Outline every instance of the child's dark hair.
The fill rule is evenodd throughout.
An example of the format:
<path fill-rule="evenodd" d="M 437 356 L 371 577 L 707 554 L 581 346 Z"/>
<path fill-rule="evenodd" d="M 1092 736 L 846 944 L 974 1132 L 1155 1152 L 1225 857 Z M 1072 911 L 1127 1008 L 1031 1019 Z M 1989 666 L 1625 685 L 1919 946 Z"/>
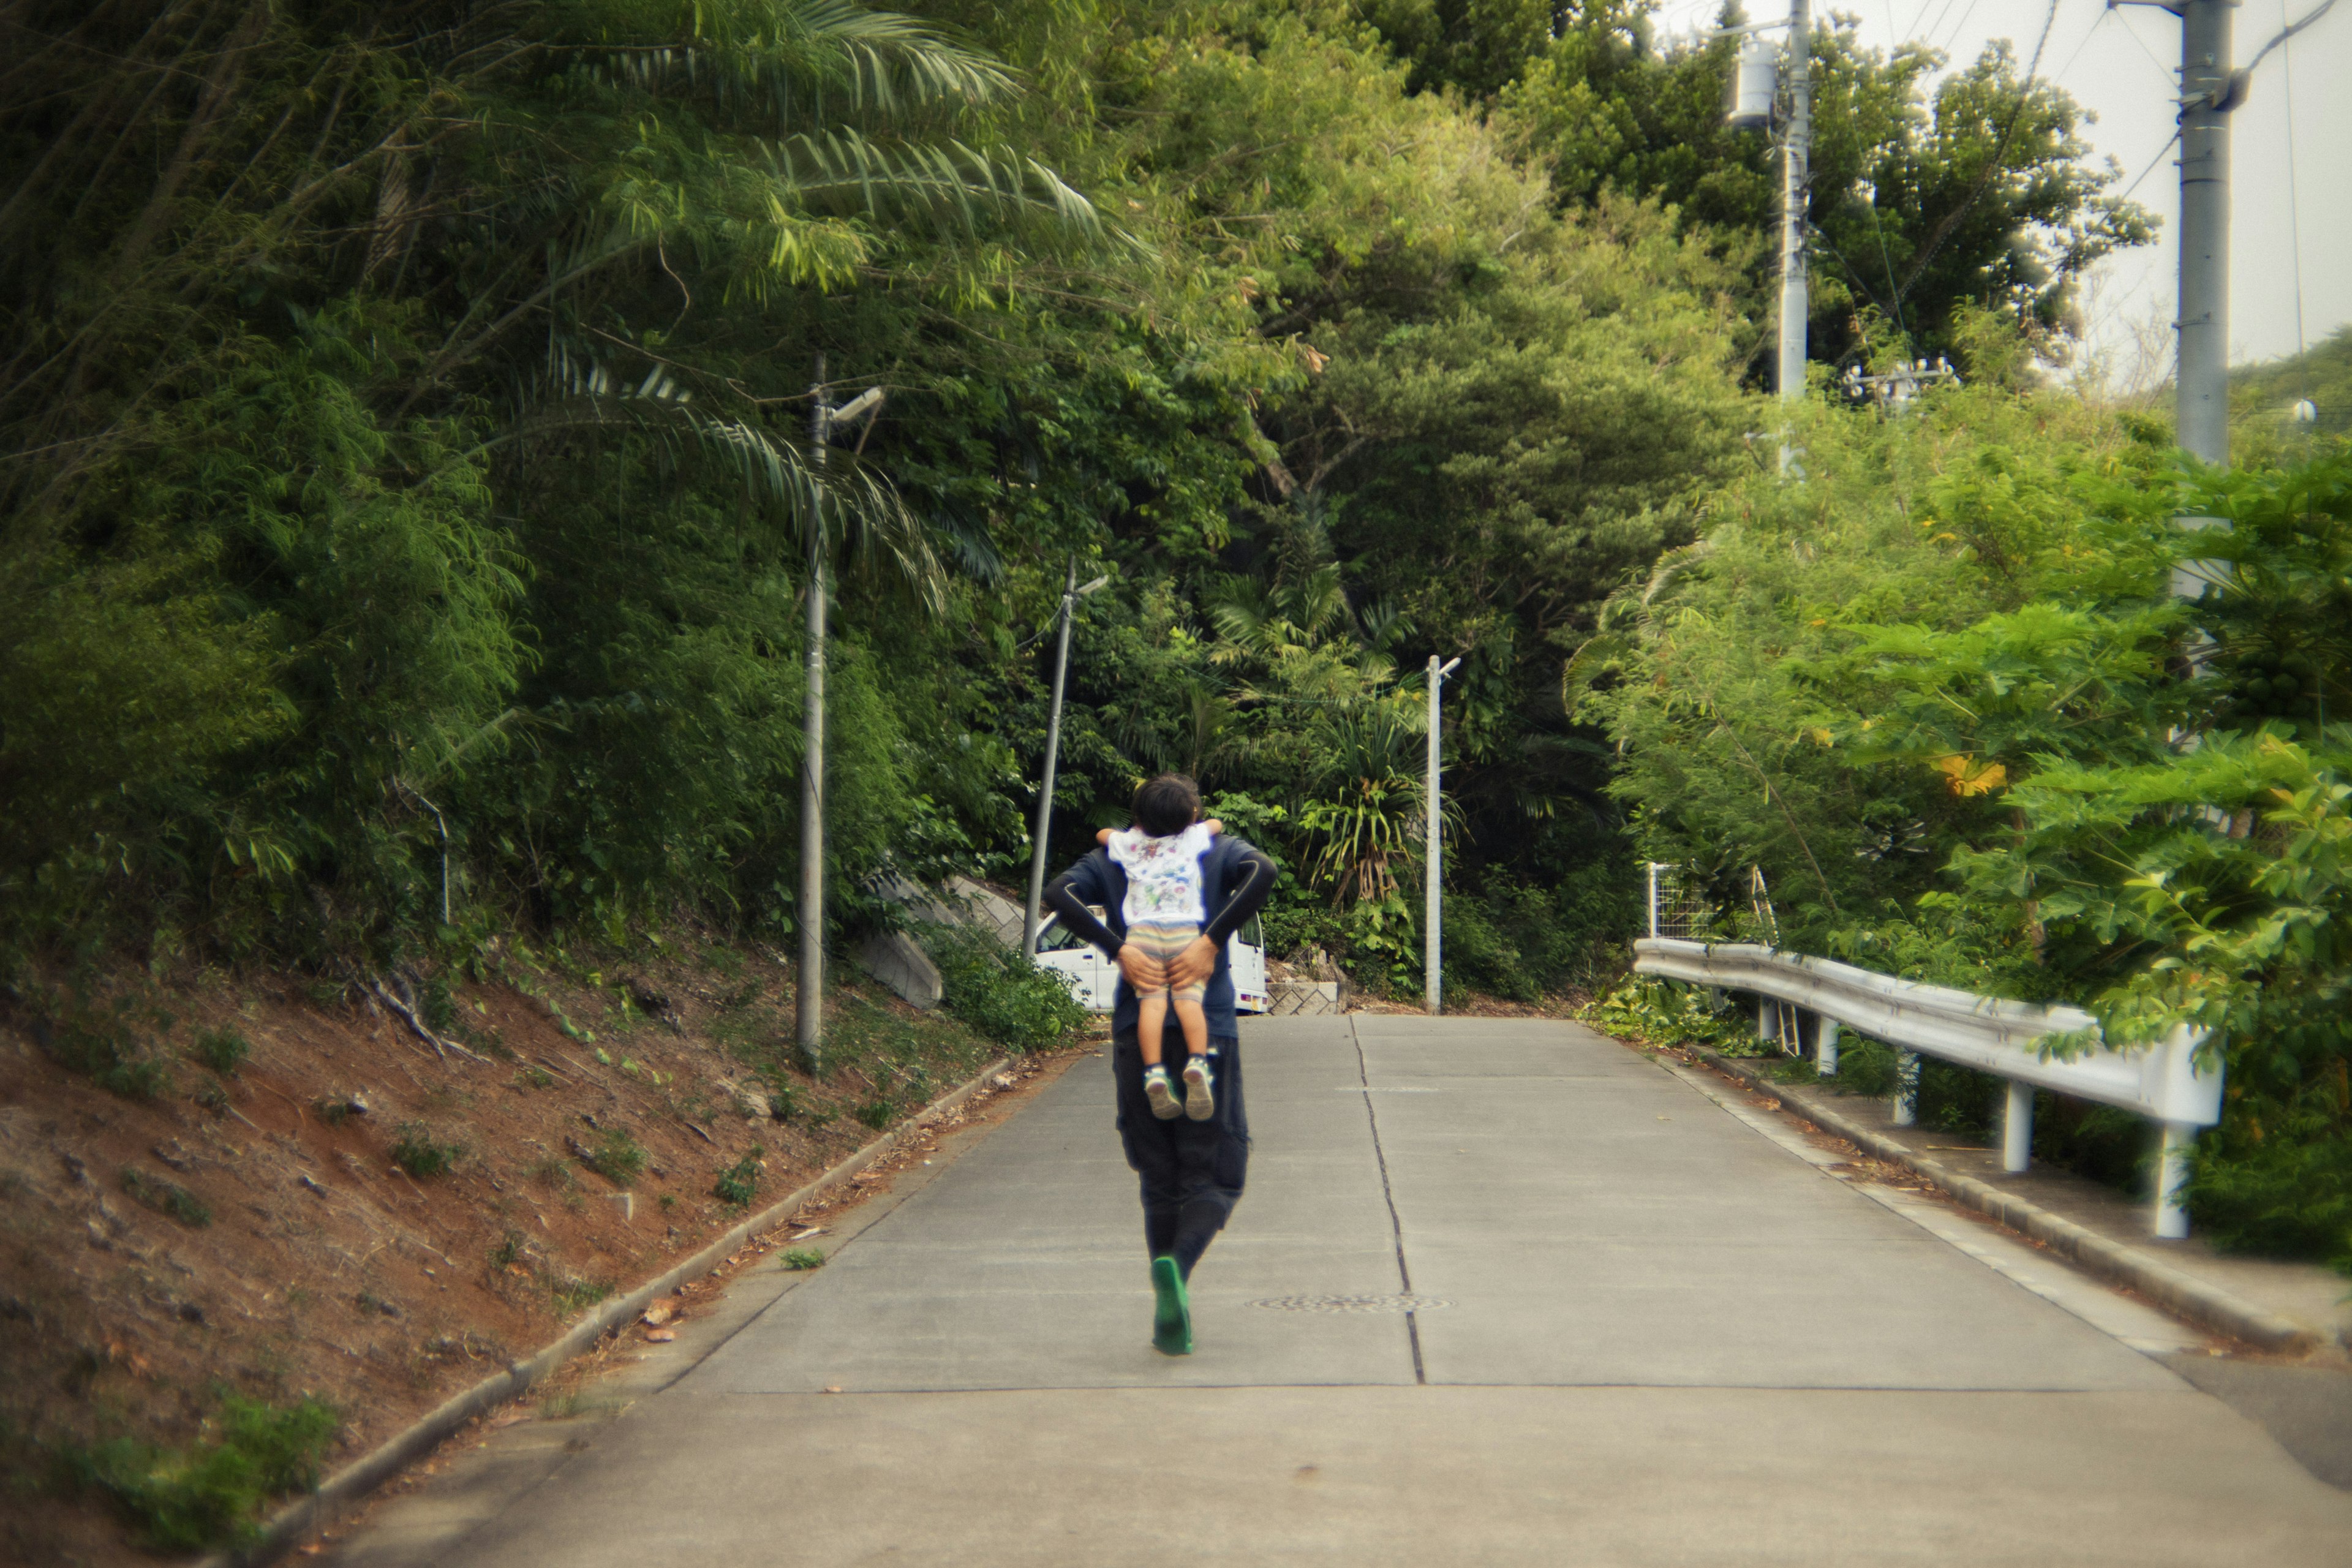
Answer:
<path fill-rule="evenodd" d="M 1150 837 L 1163 837 L 1182 832 L 1198 818 L 1201 804 L 1198 788 L 1191 777 L 1171 772 L 1150 779 L 1139 787 L 1133 800 L 1133 814 L 1138 826 Z"/>

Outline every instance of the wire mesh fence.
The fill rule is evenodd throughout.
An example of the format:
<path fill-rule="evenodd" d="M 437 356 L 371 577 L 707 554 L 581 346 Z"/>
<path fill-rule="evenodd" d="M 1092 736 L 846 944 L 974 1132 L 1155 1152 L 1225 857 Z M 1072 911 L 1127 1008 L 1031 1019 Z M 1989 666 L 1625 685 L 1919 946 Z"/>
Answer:
<path fill-rule="evenodd" d="M 1755 942 L 1776 950 L 1780 944 L 1780 928 L 1763 868 L 1751 866 L 1741 882 L 1740 894 L 1731 894 L 1696 867 L 1687 864 L 1648 862 L 1647 867 L 1648 928 L 1650 936 L 1710 942 Z M 1804 1055 L 1808 1049 L 1806 1022 L 1792 1004 L 1759 998 L 1757 1023 L 1759 1036 L 1785 1054 Z"/>

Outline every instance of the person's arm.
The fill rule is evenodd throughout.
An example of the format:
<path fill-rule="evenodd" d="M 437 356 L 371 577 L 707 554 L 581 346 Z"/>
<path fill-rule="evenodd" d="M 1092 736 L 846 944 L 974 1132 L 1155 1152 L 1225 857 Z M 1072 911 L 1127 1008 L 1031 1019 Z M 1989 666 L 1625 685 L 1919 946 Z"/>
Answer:
<path fill-rule="evenodd" d="M 1232 885 L 1224 908 L 1203 928 L 1203 936 L 1222 946 L 1248 919 L 1259 912 L 1270 896 L 1277 871 L 1272 859 L 1255 846 L 1237 840 L 1240 863 L 1231 874 Z"/>
<path fill-rule="evenodd" d="M 1121 944 L 1105 923 L 1095 916 L 1088 905 L 1107 897 L 1102 872 L 1102 852 L 1098 850 L 1085 857 L 1052 882 L 1044 893 L 1044 902 L 1060 918 L 1065 927 L 1108 955 L 1116 958 Z"/>
<path fill-rule="evenodd" d="M 1214 972 L 1217 958 L 1234 931 L 1261 909 L 1270 895 L 1276 874 L 1273 860 L 1245 840 L 1236 840 L 1238 863 L 1229 873 L 1231 888 L 1223 907 L 1193 942 L 1166 964 L 1169 984 L 1180 987 L 1205 979 Z"/>

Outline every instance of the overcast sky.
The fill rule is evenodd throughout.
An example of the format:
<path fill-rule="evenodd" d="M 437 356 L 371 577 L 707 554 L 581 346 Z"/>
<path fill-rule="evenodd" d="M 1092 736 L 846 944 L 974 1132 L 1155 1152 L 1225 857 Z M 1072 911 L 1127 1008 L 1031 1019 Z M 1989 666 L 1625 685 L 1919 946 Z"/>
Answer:
<path fill-rule="evenodd" d="M 2315 344 L 2352 313 L 2352 0 L 2264 58 L 2255 73 L 2249 101 L 2233 114 L 2233 206 L 2230 336 L 2232 363 L 2274 358 L 2297 350 L 2295 256 L 2301 254 L 2302 338 Z M 2085 139 L 2123 168 L 2123 182 L 2140 181 L 2132 195 L 2163 220 L 2155 243 L 2106 262 L 2087 298 L 2086 333 L 2120 375 L 2129 376 L 2137 342 L 2151 336 L 2165 339 L 2158 378 L 2168 374 L 2172 307 L 2176 298 L 2178 174 L 2166 143 L 2176 130 L 2179 22 L 2167 11 L 2139 5 L 2108 11 L 2103 0 L 2060 0 L 2040 69 L 2097 117 Z M 1990 38 L 2012 39 L 2021 65 L 2030 58 L 2049 11 L 2048 0 L 1864 0 L 1831 6 L 1815 0 L 1817 20 L 1832 10 L 1856 16 L 1864 45 L 1885 50 L 1905 40 L 1927 41 L 1948 55 L 1948 69 L 1966 67 Z M 2244 0 L 2234 14 L 2234 60 L 2242 65 L 2289 21 L 2308 15 L 2318 0 Z M 1664 0 L 1659 24 L 1676 31 L 1710 24 L 1720 0 Z M 1746 0 L 1751 17 L 1782 14 L 1785 0 Z M 2292 75 L 2294 178 L 2290 183 L 2289 71 Z M 2300 245 L 2293 242 L 2299 204 Z"/>

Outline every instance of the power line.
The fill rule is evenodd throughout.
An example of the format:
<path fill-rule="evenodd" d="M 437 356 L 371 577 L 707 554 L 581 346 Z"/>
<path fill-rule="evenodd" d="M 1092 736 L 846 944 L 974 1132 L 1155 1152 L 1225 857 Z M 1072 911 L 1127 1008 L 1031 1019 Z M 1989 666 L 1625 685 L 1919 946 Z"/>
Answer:
<path fill-rule="evenodd" d="M 2063 79 L 2088 45 L 2096 36 L 2108 18 L 2116 13 L 2111 9 L 2102 11 L 2065 61 L 2053 74 L 2053 80 Z"/>
<path fill-rule="evenodd" d="M 1941 28 L 1945 19 L 1950 13 L 1956 0 L 1943 0 L 1942 9 L 1938 11 L 1934 22 L 1930 23 L 1921 37 L 1932 47 L 1934 36 Z M 1924 0 L 1921 9 L 1922 16 L 1933 0 Z M 1918 19 L 1915 17 L 1913 31 L 1918 32 L 1917 23 Z"/>
<path fill-rule="evenodd" d="M 1962 204 L 1937 226 L 1895 295 L 1898 301 L 1923 274 L 1941 245 L 1998 174 L 2012 137 L 2031 101 L 2032 85 L 2056 16 L 2059 0 L 2051 0 L 2042 27 L 2026 72 L 2020 82 L 2018 100 L 1983 170 Z"/>
<path fill-rule="evenodd" d="M 2299 21 L 2287 26 L 2260 49 L 2244 68 L 2250 74 L 2269 53 L 2285 44 L 2292 37 L 2314 25 L 2331 10 L 2336 0 L 2322 0 L 2321 4 Z M 2285 19 L 2283 3 L 2282 20 Z"/>
<path fill-rule="evenodd" d="M 1969 0 L 1940 48 L 1948 52 L 1957 41 L 1959 35 L 1965 28 L 1973 13 L 1977 0 Z"/>
<path fill-rule="evenodd" d="M 2308 400 L 2308 367 L 2304 313 L 2304 287 L 2301 261 L 2296 158 L 2292 75 L 2292 47 L 2282 53 L 2290 205 L 2290 229 L 2297 342 L 2299 392 L 2305 401 Z M 2284 46 L 2297 31 L 2315 21 L 2331 7 L 2335 0 L 2326 0 L 2302 23 L 2289 26 L 2273 43 Z M 2246 68 L 2250 70 L 2270 51 L 2267 45 Z M 2285 0 L 2281 0 L 2282 20 L 2285 21 Z"/>
<path fill-rule="evenodd" d="M 2177 128 L 2146 167 L 2130 183 L 2117 197 L 2118 201 L 2126 199 L 2158 164 L 2164 157 L 2179 140 L 2179 132 Z"/>
<path fill-rule="evenodd" d="M 2175 85 L 2176 78 L 2173 68 L 2164 65 L 2132 26 L 2129 18 L 2126 17 L 2121 24 L 2124 31 L 2130 36 L 2144 56 L 2164 79 L 2168 86 Z"/>

